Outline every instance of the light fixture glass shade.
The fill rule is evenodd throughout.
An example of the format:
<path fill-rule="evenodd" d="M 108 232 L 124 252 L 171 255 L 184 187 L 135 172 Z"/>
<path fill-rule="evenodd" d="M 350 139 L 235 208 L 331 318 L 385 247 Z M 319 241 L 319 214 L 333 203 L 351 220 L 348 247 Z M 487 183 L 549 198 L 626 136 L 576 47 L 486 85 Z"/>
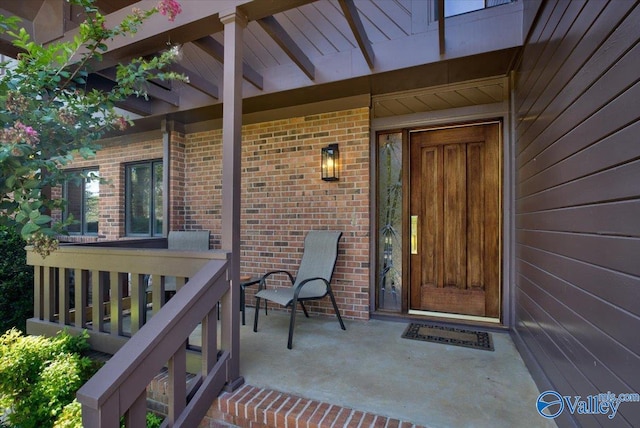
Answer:
<path fill-rule="evenodd" d="M 328 146 L 321 149 L 321 176 L 322 180 L 327 181 L 335 181 L 339 180 L 339 153 L 338 144 L 332 144 Z"/>

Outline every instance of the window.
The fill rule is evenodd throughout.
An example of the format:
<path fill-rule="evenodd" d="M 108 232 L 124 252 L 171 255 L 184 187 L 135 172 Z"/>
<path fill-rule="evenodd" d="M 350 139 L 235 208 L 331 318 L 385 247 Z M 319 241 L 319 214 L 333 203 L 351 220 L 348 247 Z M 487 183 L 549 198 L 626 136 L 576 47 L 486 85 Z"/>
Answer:
<path fill-rule="evenodd" d="M 401 311 L 402 291 L 402 209 L 403 205 L 402 180 L 402 132 L 378 134 L 378 163 L 377 167 L 378 175 L 378 241 L 378 263 L 377 268 L 378 276 L 376 292 L 377 300 L 377 309 L 397 312 Z"/>
<path fill-rule="evenodd" d="M 445 0 L 445 17 L 448 17 L 495 6 L 512 2 L 514 0 Z"/>
<path fill-rule="evenodd" d="M 163 165 L 161 160 L 126 165 L 126 200 L 125 204 L 126 210 L 126 234 L 133 236 L 161 236 L 163 232 Z"/>
<path fill-rule="evenodd" d="M 85 235 L 92 235 L 98 233 L 99 208 L 99 171 L 96 169 L 87 169 L 85 170 L 69 173 L 70 177 L 65 181 L 63 191 L 63 197 L 67 203 L 66 208 L 63 213 L 63 220 L 67 220 L 71 215 L 75 222 L 67 227 L 68 234 Z"/>

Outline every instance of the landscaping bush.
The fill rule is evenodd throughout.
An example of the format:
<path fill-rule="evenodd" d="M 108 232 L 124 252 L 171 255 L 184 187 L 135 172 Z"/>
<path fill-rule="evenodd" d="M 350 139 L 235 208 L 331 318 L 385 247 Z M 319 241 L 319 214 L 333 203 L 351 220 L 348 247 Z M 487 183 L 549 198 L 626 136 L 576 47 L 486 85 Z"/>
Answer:
<path fill-rule="evenodd" d="M 53 338 L 46 338 L 38 336 L 27 336 L 13 328 L 0 337 L 0 408 L 6 423 L 12 426 L 23 428 L 41 428 L 52 427 L 57 418 L 61 415 L 63 408 L 74 400 L 76 391 L 93 375 L 98 368 L 97 364 L 88 358 L 81 355 L 88 347 L 87 341 L 88 335 L 73 336 L 63 331 Z"/>
<path fill-rule="evenodd" d="M 0 262 L 0 333 L 15 327 L 22 331 L 26 331 L 26 320 L 33 315 L 33 267 L 26 265 L 26 259 L 25 242 L 14 228 L 0 225 Z"/>

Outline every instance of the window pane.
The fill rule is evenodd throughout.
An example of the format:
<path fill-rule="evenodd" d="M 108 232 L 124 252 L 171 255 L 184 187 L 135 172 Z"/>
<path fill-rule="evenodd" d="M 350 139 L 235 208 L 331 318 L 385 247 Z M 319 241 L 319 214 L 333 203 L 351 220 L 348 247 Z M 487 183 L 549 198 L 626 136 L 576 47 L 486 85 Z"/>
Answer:
<path fill-rule="evenodd" d="M 378 264 L 377 303 L 378 309 L 382 309 L 397 312 L 401 311 L 402 281 L 402 159 L 402 133 L 378 135 L 378 217 L 379 221 L 378 240 Z"/>
<path fill-rule="evenodd" d="M 64 220 L 68 219 L 71 214 L 75 222 L 67 227 L 67 231 L 71 234 L 77 234 L 81 233 L 82 207 L 82 180 L 78 179 L 70 179 L 66 181 L 66 191 L 64 197 L 67 203 L 66 209 L 64 213 Z"/>
<path fill-rule="evenodd" d="M 89 175 L 85 183 L 85 190 L 84 194 L 85 200 L 84 220 L 85 224 L 85 233 L 92 234 L 98 234 L 99 208 L 99 173 L 96 169 L 95 171 L 88 171 Z"/>
<path fill-rule="evenodd" d="M 453 16 L 456 15 L 476 10 L 482 9 L 485 7 L 484 0 L 445 0 L 445 17 Z"/>
<path fill-rule="evenodd" d="M 143 165 L 134 165 L 129 167 L 129 194 L 127 218 L 129 227 L 129 233 L 150 235 L 151 179 L 151 169 L 149 164 Z"/>
<path fill-rule="evenodd" d="M 154 226 L 154 235 L 162 235 L 163 231 L 163 166 L 161 162 L 156 162 L 154 165 L 154 219 L 155 217 Z"/>

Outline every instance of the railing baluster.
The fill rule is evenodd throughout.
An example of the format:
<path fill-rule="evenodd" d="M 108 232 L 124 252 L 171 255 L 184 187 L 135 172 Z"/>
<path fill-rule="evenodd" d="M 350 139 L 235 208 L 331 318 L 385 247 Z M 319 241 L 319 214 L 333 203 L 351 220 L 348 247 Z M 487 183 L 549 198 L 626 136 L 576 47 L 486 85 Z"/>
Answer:
<path fill-rule="evenodd" d="M 143 393 L 137 398 L 133 404 L 129 409 L 125 415 L 125 426 L 128 427 L 135 428 L 147 426 L 146 425 L 147 399 L 146 388 Z"/>
<path fill-rule="evenodd" d="M 169 376 L 168 381 L 168 398 L 169 402 L 168 405 L 169 409 L 168 413 L 169 426 L 173 426 L 174 423 L 183 411 L 186 406 L 186 341 L 176 352 L 170 359 L 168 363 L 168 372 Z"/>
<path fill-rule="evenodd" d="M 63 325 L 67 325 L 70 324 L 70 316 L 69 312 L 70 306 L 70 285 L 69 270 L 65 268 L 59 268 L 58 276 L 59 290 L 59 306 L 58 311 L 59 317 L 58 322 Z"/>
<path fill-rule="evenodd" d="M 165 295 L 164 278 L 160 275 L 151 275 L 150 279 L 152 283 L 152 305 L 153 315 L 155 315 L 166 302 Z"/>
<path fill-rule="evenodd" d="M 55 268 L 48 267 L 50 268 L 45 268 L 44 273 L 43 281 L 44 289 L 44 320 L 52 322 L 55 321 Z"/>
<path fill-rule="evenodd" d="M 34 316 L 38 319 L 42 320 L 44 316 L 43 313 L 43 296 L 42 287 L 43 289 L 42 279 L 43 275 L 42 274 L 44 267 L 35 264 L 34 269 Z"/>
<path fill-rule="evenodd" d="M 217 346 L 217 321 L 218 305 L 214 303 L 212 310 L 209 313 L 203 320 L 201 326 L 201 330 L 202 342 L 201 346 L 202 370 L 203 379 L 211 371 L 217 360 L 217 355 L 218 351 Z"/>
<path fill-rule="evenodd" d="M 74 323 L 76 328 L 84 328 L 86 324 L 86 308 L 87 298 L 86 285 L 88 281 L 88 271 L 79 269 L 75 269 L 74 283 L 75 299 L 75 316 Z"/>
<path fill-rule="evenodd" d="M 176 292 L 180 290 L 184 285 L 186 282 L 186 278 L 182 277 L 176 277 Z"/>
<path fill-rule="evenodd" d="M 145 292 L 144 281 L 144 275 L 138 274 L 131 274 L 131 335 L 135 334 L 140 329 L 144 323 L 145 317 L 145 300 L 142 294 Z"/>
<path fill-rule="evenodd" d="M 93 270 L 91 275 L 92 279 L 92 319 L 93 331 L 100 332 L 104 331 L 104 287 L 104 279 L 100 271 Z"/>
<path fill-rule="evenodd" d="M 110 272 L 110 334 L 118 336 L 122 335 L 122 290 L 123 274 L 116 272 Z"/>

